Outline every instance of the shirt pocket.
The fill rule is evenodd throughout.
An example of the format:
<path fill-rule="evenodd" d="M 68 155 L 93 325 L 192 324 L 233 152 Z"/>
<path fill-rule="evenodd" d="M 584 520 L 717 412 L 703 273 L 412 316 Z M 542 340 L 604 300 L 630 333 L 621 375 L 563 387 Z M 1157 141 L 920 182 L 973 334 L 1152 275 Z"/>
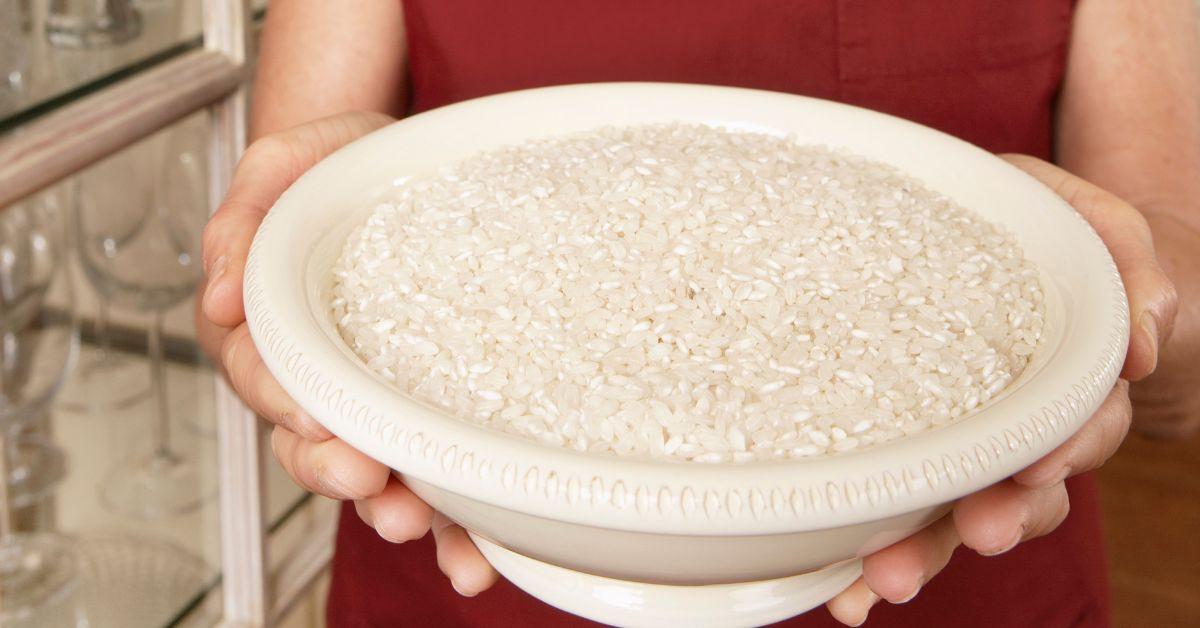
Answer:
<path fill-rule="evenodd" d="M 1031 62 L 1063 49 L 1068 41 L 1073 0 L 837 0 L 838 46 L 838 69 L 840 81 L 852 82 L 875 78 L 923 76 L 1007 67 Z"/>

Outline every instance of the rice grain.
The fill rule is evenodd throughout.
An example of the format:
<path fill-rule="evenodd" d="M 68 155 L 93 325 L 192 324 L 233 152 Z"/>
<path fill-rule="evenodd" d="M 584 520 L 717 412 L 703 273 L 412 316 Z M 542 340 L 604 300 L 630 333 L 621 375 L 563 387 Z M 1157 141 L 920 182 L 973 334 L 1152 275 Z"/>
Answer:
<path fill-rule="evenodd" d="M 859 450 L 960 419 L 981 408 L 1019 376 L 1037 347 L 1043 324 L 1043 296 L 1036 272 L 1012 236 L 892 167 L 854 155 L 773 136 L 692 125 L 675 124 L 607 129 L 525 143 L 488 152 L 396 186 L 349 237 L 335 268 L 332 314 L 344 339 L 365 364 L 402 390 L 465 420 L 542 442 L 588 452 L 715 462 L 811 457 Z"/>

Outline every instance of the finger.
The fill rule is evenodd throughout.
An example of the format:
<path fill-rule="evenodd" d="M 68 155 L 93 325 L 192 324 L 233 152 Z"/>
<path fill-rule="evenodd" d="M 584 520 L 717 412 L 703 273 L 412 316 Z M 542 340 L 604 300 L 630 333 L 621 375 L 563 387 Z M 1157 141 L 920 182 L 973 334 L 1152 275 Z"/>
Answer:
<path fill-rule="evenodd" d="M 450 580 L 455 590 L 465 597 L 473 597 L 491 587 L 498 580 L 499 575 L 478 550 L 464 529 L 457 525 L 440 513 L 434 513 L 432 527 L 437 547 L 437 559 L 439 568 Z"/>
<path fill-rule="evenodd" d="M 318 443 L 311 442 L 282 427 L 277 427 L 272 431 L 271 444 L 274 455 L 287 473 L 301 488 L 335 499 L 363 499 L 377 495 L 383 490 L 391 471 L 385 466 L 359 452 L 343 441 L 335 438 Z"/>
<path fill-rule="evenodd" d="M 374 528 L 381 537 L 393 543 L 400 543 L 421 538 L 429 531 L 432 523 L 433 510 L 396 477 L 391 475 L 382 492 L 375 496 L 356 501 L 355 506 L 356 512 L 363 521 Z"/>
<path fill-rule="evenodd" d="M 1004 553 L 1022 541 L 1041 536 L 1055 529 L 1069 513 L 1069 500 L 1064 483 L 1042 488 L 1032 488 L 1020 485 L 1010 479 L 963 498 L 955 506 L 953 517 L 957 532 L 964 545 L 986 556 Z"/>
<path fill-rule="evenodd" d="M 860 577 L 846 589 L 825 604 L 834 619 L 848 626 L 859 626 L 866 622 L 869 611 L 881 598 L 871 590 L 862 577 Z"/>
<path fill-rule="evenodd" d="M 243 323 L 228 333 L 223 342 L 221 363 L 231 384 L 241 399 L 260 416 L 309 440 L 318 442 L 332 438 L 332 434 L 299 406 L 286 392 L 269 371 L 256 348 L 247 326 Z"/>
<path fill-rule="evenodd" d="M 909 537 L 866 557 L 863 562 L 863 579 L 874 592 L 884 599 L 896 604 L 904 603 L 915 597 L 923 585 L 944 568 L 960 541 L 952 517 L 946 516 Z"/>
<path fill-rule="evenodd" d="M 1130 307 L 1131 335 L 1130 346 L 1122 376 L 1135 381 L 1148 376 L 1157 366 L 1159 346 L 1171 335 L 1178 305 L 1178 297 L 1174 286 L 1158 263 L 1150 229 L 1143 215 L 1135 208 L 1119 198 L 1056 166 L 1032 157 L 1021 155 L 1003 155 L 1005 159 L 1041 181 L 1074 207 L 1095 229 L 1110 250 L 1124 283 Z"/>
<path fill-rule="evenodd" d="M 248 148 L 238 165 L 226 197 L 205 227 L 202 237 L 202 255 L 207 283 L 202 305 L 205 316 L 217 326 L 232 327 L 244 320 L 244 307 L 242 299 L 242 278 L 247 255 L 254 235 L 267 212 L 283 192 L 304 172 L 333 151 L 392 120 L 385 115 L 366 112 L 340 115 L 316 121 L 260 139 Z"/>
<path fill-rule="evenodd" d="M 1124 380 L 1119 380 L 1095 414 L 1068 440 L 1042 459 L 1013 476 L 1015 482 L 1028 487 L 1041 488 L 1052 486 L 1074 475 L 1098 468 L 1116 452 L 1128 433 L 1132 419 L 1132 410 L 1129 394 L 1129 384 Z"/>
<path fill-rule="evenodd" d="M 217 326 L 210 322 L 203 313 L 201 296 L 203 292 L 203 286 L 201 286 L 200 291 L 193 300 L 193 316 L 197 342 L 212 366 L 218 370 L 223 376 L 227 376 L 223 365 L 221 356 L 225 338 L 231 332 L 229 328 Z"/>

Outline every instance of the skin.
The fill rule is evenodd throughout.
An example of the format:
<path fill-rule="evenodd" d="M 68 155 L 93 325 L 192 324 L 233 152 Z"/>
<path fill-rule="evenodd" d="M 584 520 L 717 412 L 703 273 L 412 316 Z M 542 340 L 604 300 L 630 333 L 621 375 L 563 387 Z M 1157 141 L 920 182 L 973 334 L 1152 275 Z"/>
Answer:
<path fill-rule="evenodd" d="M 1139 2 L 1132 0 L 1085 0 L 1078 7 L 1064 90 L 1058 113 L 1057 161 L 1067 169 L 1126 200 L 1143 212 L 1152 228 L 1161 263 L 1179 290 L 1180 311 L 1169 343 L 1163 347 L 1156 373 L 1131 387 L 1137 429 L 1147 435 L 1180 439 L 1196 432 L 1200 423 L 1200 371 L 1191 364 L 1200 353 L 1200 218 L 1200 78 L 1200 39 L 1197 35 L 1197 6 L 1186 0 Z M 1152 322 L 1163 330 L 1163 320 Z"/>
<path fill-rule="evenodd" d="M 1067 199 L 1097 230 L 1114 255 L 1131 300 L 1131 341 L 1121 380 L 1081 431 L 1045 458 L 1007 480 L 960 500 L 951 514 L 918 533 L 864 559 L 864 576 L 828 603 L 830 614 L 847 625 L 861 625 L 875 602 L 907 602 L 944 567 L 959 544 L 990 556 L 1056 529 L 1070 509 L 1063 480 L 1100 466 L 1116 451 L 1133 421 L 1128 381 L 1134 381 L 1138 428 L 1155 435 L 1180 436 L 1194 432 L 1200 421 L 1200 377 L 1186 366 L 1200 349 L 1200 306 L 1191 286 L 1199 285 L 1200 193 L 1200 53 L 1191 0 L 1081 0 L 1076 14 L 1066 80 L 1059 110 L 1057 159 L 1071 172 L 1028 156 L 1003 156 Z M 300 486 L 331 498 L 354 500 L 358 515 L 390 542 L 404 542 L 434 532 L 439 566 L 458 592 L 471 597 L 491 586 L 498 577 L 460 528 L 428 507 L 382 466 L 331 435 L 289 398 L 265 368 L 247 332 L 241 294 L 242 272 L 252 235 L 276 198 L 303 172 L 338 147 L 391 121 L 403 106 L 404 23 L 399 2 L 357 2 L 353 9 L 317 0 L 273 2 L 264 35 L 251 125 L 257 140 L 242 158 L 228 196 L 204 232 L 204 258 L 207 280 L 196 316 L 201 342 L 249 406 L 275 425 L 271 441 L 277 459 Z M 1181 305 L 1171 278 L 1184 289 Z"/>

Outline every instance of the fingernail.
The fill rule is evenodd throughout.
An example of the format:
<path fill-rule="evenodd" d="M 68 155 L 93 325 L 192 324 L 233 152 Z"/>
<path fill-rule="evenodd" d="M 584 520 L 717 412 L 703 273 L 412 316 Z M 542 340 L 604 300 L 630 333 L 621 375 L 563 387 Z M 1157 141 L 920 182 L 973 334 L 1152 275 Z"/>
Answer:
<path fill-rule="evenodd" d="M 456 592 L 460 595 L 464 597 L 469 597 L 467 598 L 475 597 L 476 593 L 467 593 L 460 589 L 458 585 L 452 579 L 451 582 L 452 586 Z"/>
<path fill-rule="evenodd" d="M 205 289 L 203 300 L 206 305 L 215 286 L 225 271 L 228 261 L 226 255 L 220 255 L 214 262 L 209 270 L 207 283 Z"/>
<path fill-rule="evenodd" d="M 1150 311 L 1145 311 L 1139 318 L 1139 326 L 1147 335 L 1151 341 L 1150 346 L 1151 353 L 1150 370 L 1148 374 L 1153 372 L 1157 365 L 1157 360 L 1159 348 L 1159 343 L 1158 324 L 1156 318 Z"/>
<path fill-rule="evenodd" d="M 395 538 L 384 533 L 382 529 L 377 526 L 375 526 L 376 531 L 379 536 L 386 541 L 393 544 L 400 544 L 404 542 L 403 540 Z"/>
<path fill-rule="evenodd" d="M 295 421 L 298 429 L 303 432 L 304 436 L 310 440 L 315 441 L 323 441 L 332 438 L 333 434 L 326 428 L 312 417 L 302 410 L 296 412 Z"/>
<path fill-rule="evenodd" d="M 1023 536 L 1025 526 L 1021 525 L 1014 537 L 1000 549 L 986 552 L 983 551 L 979 552 L 981 555 L 989 557 L 999 555 L 1007 552 L 1014 548 L 1019 543 Z"/>
<path fill-rule="evenodd" d="M 850 625 L 856 627 L 861 626 L 865 623 L 869 616 L 870 609 L 882 599 L 874 592 L 870 592 L 869 603 L 864 611 L 861 619 L 856 623 Z"/>
<path fill-rule="evenodd" d="M 919 593 L 924 583 L 923 579 L 917 586 L 909 595 L 904 598 L 892 603 L 895 604 L 904 604 L 910 601 L 916 597 Z"/>

